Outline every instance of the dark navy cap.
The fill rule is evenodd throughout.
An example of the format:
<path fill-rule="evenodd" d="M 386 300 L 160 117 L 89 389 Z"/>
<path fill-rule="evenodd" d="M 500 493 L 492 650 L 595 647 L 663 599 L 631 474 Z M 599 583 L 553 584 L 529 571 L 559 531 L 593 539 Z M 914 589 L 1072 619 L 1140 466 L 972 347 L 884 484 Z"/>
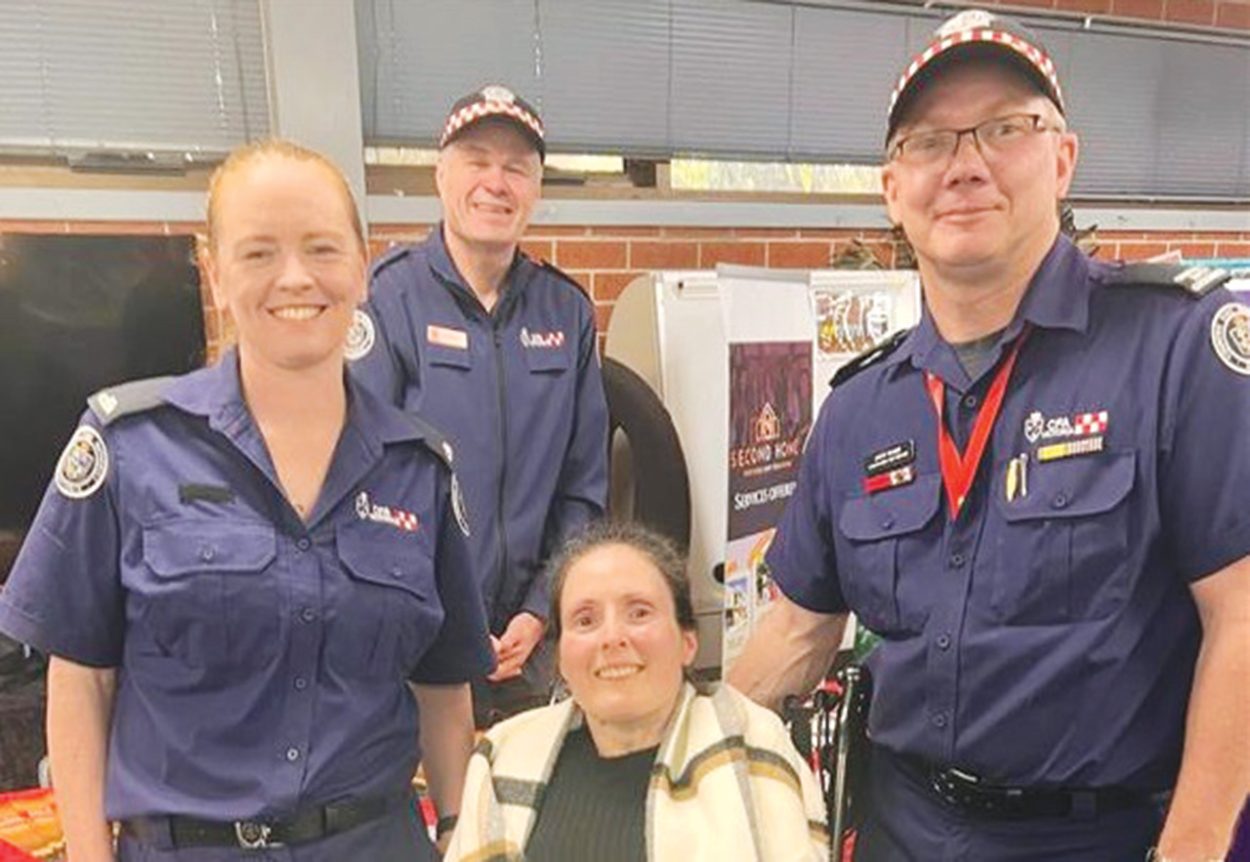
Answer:
<path fill-rule="evenodd" d="M 979 9 L 968 9 L 951 16 L 936 30 L 930 44 L 911 61 L 899 78 L 891 97 L 888 122 L 887 140 L 892 137 L 906 111 L 938 70 L 958 61 L 986 57 L 1010 62 L 1065 114 L 1065 107 L 1055 65 L 1037 37 L 1021 25 L 1009 19 Z"/>
<path fill-rule="evenodd" d="M 544 127 L 537 111 L 532 105 L 505 86 L 492 84 L 480 88 L 458 100 L 452 107 L 445 122 L 439 141 L 440 149 L 448 145 L 467 129 L 483 120 L 496 117 L 513 122 L 532 143 L 541 157 L 545 157 Z"/>

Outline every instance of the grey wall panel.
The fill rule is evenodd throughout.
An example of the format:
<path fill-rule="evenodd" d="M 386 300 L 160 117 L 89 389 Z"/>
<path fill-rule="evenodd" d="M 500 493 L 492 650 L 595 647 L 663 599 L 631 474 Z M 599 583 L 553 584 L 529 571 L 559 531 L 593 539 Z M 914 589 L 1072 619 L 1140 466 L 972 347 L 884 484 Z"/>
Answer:
<path fill-rule="evenodd" d="M 602 0 L 590 4 L 579 0 L 543 0 L 539 3 L 540 57 L 537 99 L 549 132 L 568 149 L 666 155 L 669 136 L 670 0 Z"/>
<path fill-rule="evenodd" d="M 789 137 L 793 26 L 793 8 L 779 4 L 727 3 L 720 0 L 673 0 L 673 17 L 670 149 L 680 153 L 727 153 L 762 156 L 786 153 Z"/>
<path fill-rule="evenodd" d="M 878 163 L 889 96 L 900 69 L 925 45 L 942 16 L 938 10 L 854 6 L 725 0 L 358 0 L 367 141 L 429 144 L 451 99 L 486 79 L 504 79 L 534 99 L 545 113 L 552 151 Z M 1231 40 L 1188 41 L 1105 24 L 1089 31 L 1070 19 L 1026 19 L 1054 56 L 1068 97 L 1070 122 L 1082 137 L 1082 154 L 1073 190 L 1086 196 L 1250 199 L 1250 45 Z"/>
<path fill-rule="evenodd" d="M 268 121 L 261 28 L 256 0 L 31 0 L 0 5 L 0 146 L 66 152 L 87 149 L 140 149 L 223 152 L 243 141 L 266 133 Z"/>
<path fill-rule="evenodd" d="M 910 58 L 910 26 L 919 21 L 921 32 L 932 30 L 932 23 L 908 16 L 846 11 L 835 15 L 824 9 L 798 8 L 796 14 L 795 86 L 792 104 L 793 111 L 791 152 L 795 157 L 865 163 L 880 161 L 889 96 L 901 68 Z"/>
<path fill-rule="evenodd" d="M 410 141 L 429 142 L 437 138 L 452 102 L 484 83 L 503 83 L 526 95 L 536 92 L 536 48 L 535 3 L 530 0 L 366 0 L 359 5 L 358 16 L 361 65 L 374 73 L 372 78 L 362 76 L 362 104 L 366 142 Z"/>

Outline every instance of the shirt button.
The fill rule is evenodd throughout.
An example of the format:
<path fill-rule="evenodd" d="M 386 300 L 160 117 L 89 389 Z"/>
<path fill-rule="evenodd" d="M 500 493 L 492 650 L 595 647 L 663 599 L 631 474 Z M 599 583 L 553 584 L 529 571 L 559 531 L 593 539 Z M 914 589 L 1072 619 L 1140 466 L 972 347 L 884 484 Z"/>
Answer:
<path fill-rule="evenodd" d="M 1059 509 L 1065 508 L 1068 504 L 1068 499 L 1064 494 L 1060 493 L 1055 496 L 1052 500 L 1052 508 Z"/>
<path fill-rule="evenodd" d="M 306 689 L 308 684 L 306 678 L 302 677 L 296 677 L 294 680 L 294 686 L 296 690 L 302 691 Z"/>
<path fill-rule="evenodd" d="M 311 544 L 310 540 L 306 537 L 304 537 L 299 539 L 296 543 L 296 547 L 301 551 L 306 551 L 310 548 Z"/>
<path fill-rule="evenodd" d="M 942 650 L 948 649 L 951 643 L 950 637 L 946 634 L 942 634 L 937 637 L 936 642 L 937 646 Z"/>
<path fill-rule="evenodd" d="M 301 610 L 300 615 L 301 620 L 306 623 L 312 623 L 316 618 L 316 612 L 314 609 L 305 607 Z"/>
<path fill-rule="evenodd" d="M 391 577 L 398 579 L 403 577 L 403 571 L 401 567 L 397 566 L 393 566 L 390 570 Z"/>
<path fill-rule="evenodd" d="M 300 753 L 298 749 L 293 747 L 287 749 L 285 756 L 288 762 L 293 762 L 299 759 Z"/>
<path fill-rule="evenodd" d="M 978 397 L 974 394 L 969 394 L 963 397 L 963 403 L 966 408 L 975 408 L 978 402 Z"/>
<path fill-rule="evenodd" d="M 961 567 L 965 561 L 964 555 L 960 553 L 955 553 L 950 556 L 949 561 L 950 566 L 954 568 Z"/>
<path fill-rule="evenodd" d="M 945 713 L 938 713 L 932 717 L 932 721 L 933 725 L 939 728 L 943 728 L 946 726 L 947 720 Z"/>
<path fill-rule="evenodd" d="M 891 529 L 895 522 L 893 518 L 887 516 L 881 520 L 880 524 L 882 529 Z"/>
<path fill-rule="evenodd" d="M 215 556 L 215 548 L 210 545 L 202 545 L 199 550 L 199 555 L 201 560 L 207 562 L 213 560 Z"/>

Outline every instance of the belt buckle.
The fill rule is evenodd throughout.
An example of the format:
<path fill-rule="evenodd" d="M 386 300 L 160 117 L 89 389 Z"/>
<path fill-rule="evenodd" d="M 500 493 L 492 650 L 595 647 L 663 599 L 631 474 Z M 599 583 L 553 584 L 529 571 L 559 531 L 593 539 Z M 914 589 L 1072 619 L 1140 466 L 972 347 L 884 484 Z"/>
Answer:
<path fill-rule="evenodd" d="M 272 833 L 272 825 L 256 821 L 237 821 L 233 824 L 237 842 L 243 849 L 263 849 L 281 847 L 283 843 L 269 840 Z"/>

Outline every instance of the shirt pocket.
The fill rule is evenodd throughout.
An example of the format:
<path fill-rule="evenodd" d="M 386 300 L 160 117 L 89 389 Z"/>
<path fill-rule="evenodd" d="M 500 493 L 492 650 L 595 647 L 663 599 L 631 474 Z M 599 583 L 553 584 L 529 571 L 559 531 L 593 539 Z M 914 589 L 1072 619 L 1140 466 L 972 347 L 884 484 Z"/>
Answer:
<path fill-rule="evenodd" d="M 259 523 L 179 520 L 143 528 L 143 559 L 150 576 L 140 587 L 145 615 L 158 648 L 195 667 L 262 666 L 274 660 L 280 640 L 282 611 L 279 589 L 270 568 L 276 556 L 276 535 L 272 526 Z"/>
<path fill-rule="evenodd" d="M 466 348 L 459 348 L 436 344 L 427 344 L 425 347 L 427 359 L 430 365 L 467 371 L 471 369 L 473 364 L 471 352 Z"/>
<path fill-rule="evenodd" d="M 530 347 L 523 350 L 526 366 L 531 373 L 556 375 L 566 371 L 570 366 L 570 356 L 567 348 L 562 346 L 557 348 L 550 348 Z"/>
<path fill-rule="evenodd" d="M 445 615 L 438 594 L 431 551 L 415 536 L 392 528 L 354 522 L 339 526 L 336 533 L 337 552 L 346 578 L 327 612 L 328 630 L 326 648 L 327 665 L 344 674 L 372 678 L 404 678 L 416 665 L 437 636 Z"/>
<path fill-rule="evenodd" d="M 997 478 L 992 494 L 1004 522 L 997 535 L 995 561 L 992 575 L 991 606 L 995 619 L 1005 624 L 1040 625 L 1106 618 L 1117 610 L 1125 599 L 1129 555 L 1130 509 L 1128 498 L 1136 480 L 1136 454 L 1132 450 L 1096 456 L 1079 456 L 1028 467 L 1027 495 L 1007 502 L 1004 488 L 1005 464 L 994 471 Z"/>
<path fill-rule="evenodd" d="M 848 605 L 868 628 L 882 635 L 915 634 L 924 628 L 931 605 L 931 591 L 926 588 L 921 570 L 926 549 L 931 543 L 922 534 L 940 508 L 940 477 L 934 474 L 919 477 L 911 484 L 847 500 L 839 514 L 838 525 L 844 541 L 838 552 L 837 564 Z"/>

